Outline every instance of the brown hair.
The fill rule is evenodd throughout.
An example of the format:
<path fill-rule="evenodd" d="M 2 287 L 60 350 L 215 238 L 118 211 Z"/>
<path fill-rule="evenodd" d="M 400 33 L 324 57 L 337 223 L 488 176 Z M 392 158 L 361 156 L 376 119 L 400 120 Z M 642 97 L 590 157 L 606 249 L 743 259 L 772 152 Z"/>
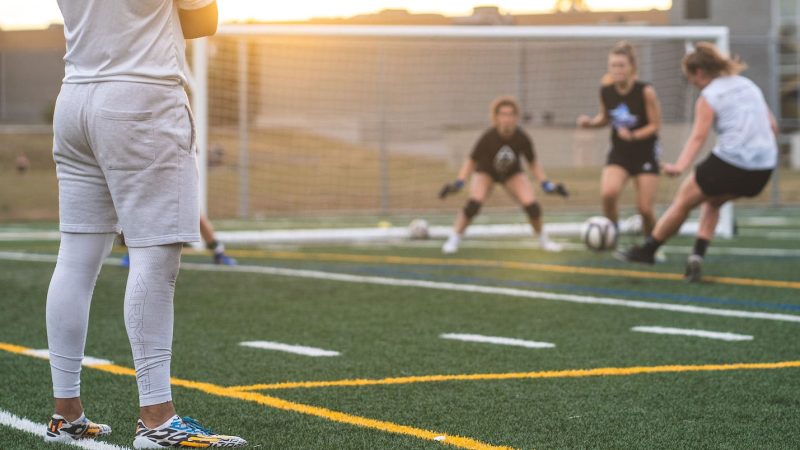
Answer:
<path fill-rule="evenodd" d="M 634 73 L 636 73 L 638 69 L 637 59 L 636 52 L 634 48 L 629 42 L 625 41 L 618 41 L 612 48 L 609 52 L 609 55 L 621 55 L 626 57 L 634 69 Z"/>
<path fill-rule="evenodd" d="M 492 124 L 496 124 L 496 117 L 502 107 L 511 107 L 516 115 L 519 116 L 520 112 L 520 107 L 518 101 L 514 97 L 508 96 L 502 96 L 497 98 L 492 102 L 490 112 L 490 116 Z"/>
<path fill-rule="evenodd" d="M 702 69 L 709 77 L 714 78 L 738 74 L 746 69 L 747 65 L 741 61 L 736 57 L 732 58 L 721 53 L 717 47 L 711 43 L 707 42 L 700 42 L 694 45 L 694 50 L 683 57 L 682 62 L 682 67 L 685 74 L 693 74 Z"/>

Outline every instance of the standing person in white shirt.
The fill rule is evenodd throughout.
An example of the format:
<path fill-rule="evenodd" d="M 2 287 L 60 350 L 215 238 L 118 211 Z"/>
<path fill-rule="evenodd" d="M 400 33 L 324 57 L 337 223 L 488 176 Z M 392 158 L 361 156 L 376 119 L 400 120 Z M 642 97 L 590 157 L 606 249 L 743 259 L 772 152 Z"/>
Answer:
<path fill-rule="evenodd" d="M 654 252 L 669 238 L 676 233 L 694 208 L 702 205 L 700 226 L 692 255 L 687 259 L 686 281 L 699 281 L 701 274 L 701 265 L 708 245 L 714 234 L 722 204 L 737 198 L 757 196 L 766 186 L 777 163 L 777 124 L 760 90 L 751 80 L 739 75 L 746 68 L 744 64 L 722 55 L 712 43 L 698 43 L 692 53 L 686 55 L 682 62 L 683 70 L 689 82 L 703 91 L 696 103 L 693 130 L 676 163 L 663 165 L 664 172 L 671 176 L 679 176 L 693 163 L 713 126 L 717 134 L 717 142 L 710 156 L 697 166 L 693 174 L 685 179 L 670 207 L 659 220 L 643 246 L 635 246 L 616 255 L 627 261 L 654 264 Z"/>
<path fill-rule="evenodd" d="M 125 323 L 131 345 L 139 393 L 140 415 L 133 444 L 134 448 L 195 447 L 239 447 L 247 444 L 241 438 L 214 434 L 194 421 L 177 415 L 172 401 L 170 375 L 173 323 L 173 297 L 183 243 L 199 241 L 198 177 L 193 119 L 184 87 L 187 83 L 184 71 L 185 38 L 194 38 L 214 34 L 217 26 L 216 0 L 59 0 L 66 36 L 65 75 L 54 115 L 54 158 L 58 175 L 61 241 L 58 260 L 48 291 L 46 317 L 55 409 L 44 439 L 50 442 L 65 442 L 110 434 L 110 427 L 87 420 L 80 397 L 80 373 L 88 327 L 89 311 L 94 286 L 103 261 L 109 253 L 117 233 L 124 231 L 130 254 L 130 269 L 124 304 Z"/>

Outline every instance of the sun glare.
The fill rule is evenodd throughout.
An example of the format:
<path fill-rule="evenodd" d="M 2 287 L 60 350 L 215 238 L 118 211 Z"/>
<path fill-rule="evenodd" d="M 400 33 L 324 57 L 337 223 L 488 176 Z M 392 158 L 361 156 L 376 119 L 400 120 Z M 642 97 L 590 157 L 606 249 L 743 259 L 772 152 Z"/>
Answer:
<path fill-rule="evenodd" d="M 553 10 L 556 0 L 501 0 L 484 2 L 477 0 L 439 0 L 435 2 L 428 0 L 341 0 L 337 1 L 323 0 L 295 0 L 291 2 L 266 2 L 262 0 L 218 0 L 222 22 L 255 20 L 262 21 L 296 21 L 319 17 L 347 17 L 359 14 L 373 13 L 385 9 L 404 9 L 417 13 L 439 13 L 447 15 L 468 15 L 474 6 L 484 4 L 495 4 L 505 11 L 512 13 L 539 13 Z M 0 27 L 5 29 L 39 27 L 61 21 L 61 17 L 55 0 L 0 0 Z M 587 5 L 593 9 L 667 9 L 671 7 L 671 0 L 586 0 Z"/>

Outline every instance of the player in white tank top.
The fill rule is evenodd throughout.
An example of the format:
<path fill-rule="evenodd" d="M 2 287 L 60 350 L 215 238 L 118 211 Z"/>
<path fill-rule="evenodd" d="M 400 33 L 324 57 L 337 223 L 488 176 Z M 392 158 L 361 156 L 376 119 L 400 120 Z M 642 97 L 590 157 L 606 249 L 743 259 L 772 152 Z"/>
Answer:
<path fill-rule="evenodd" d="M 676 163 L 664 165 L 663 170 L 667 175 L 678 176 L 690 167 L 703 146 L 713 127 L 717 133 L 717 143 L 709 157 L 697 166 L 693 174 L 685 179 L 669 208 L 659 220 L 643 246 L 636 246 L 615 255 L 627 261 L 654 264 L 654 252 L 668 239 L 677 232 L 692 210 L 702 204 L 700 224 L 693 252 L 687 260 L 686 277 L 687 281 L 699 281 L 700 268 L 707 248 L 715 232 L 721 206 L 728 201 L 741 197 L 758 195 L 767 183 L 777 162 L 777 146 L 775 136 L 778 132 L 777 124 L 759 88 L 751 81 L 737 74 L 747 66 L 723 55 L 711 43 L 699 43 L 693 52 L 683 57 L 683 70 L 689 82 L 702 90 L 696 104 L 693 130 Z"/>
<path fill-rule="evenodd" d="M 714 125 L 717 136 L 717 143 L 713 150 L 714 154 L 727 163 L 746 170 L 757 170 L 772 169 L 776 166 L 778 152 L 775 134 L 770 123 L 770 113 L 761 91 L 751 80 L 739 75 L 715 77 L 702 91 L 702 96 L 713 110 L 715 118 Z"/>

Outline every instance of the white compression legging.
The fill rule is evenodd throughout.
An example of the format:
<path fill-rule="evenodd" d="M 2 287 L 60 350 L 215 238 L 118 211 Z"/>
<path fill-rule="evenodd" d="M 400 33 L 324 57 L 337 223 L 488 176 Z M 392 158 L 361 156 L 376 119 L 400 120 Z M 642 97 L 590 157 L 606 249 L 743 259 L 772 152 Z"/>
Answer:
<path fill-rule="evenodd" d="M 169 382 L 173 323 L 173 296 L 180 263 L 181 244 L 168 245 L 140 248 L 129 248 L 130 264 L 124 307 L 125 324 L 133 353 L 141 406 L 148 406 L 171 401 L 171 391 Z M 47 329 L 54 398 L 72 398 L 80 396 L 80 373 L 88 327 L 89 309 L 95 284 L 104 258 L 109 254 L 115 238 L 115 234 L 92 234 L 62 233 L 58 260 L 48 291 L 46 314 Z"/>

